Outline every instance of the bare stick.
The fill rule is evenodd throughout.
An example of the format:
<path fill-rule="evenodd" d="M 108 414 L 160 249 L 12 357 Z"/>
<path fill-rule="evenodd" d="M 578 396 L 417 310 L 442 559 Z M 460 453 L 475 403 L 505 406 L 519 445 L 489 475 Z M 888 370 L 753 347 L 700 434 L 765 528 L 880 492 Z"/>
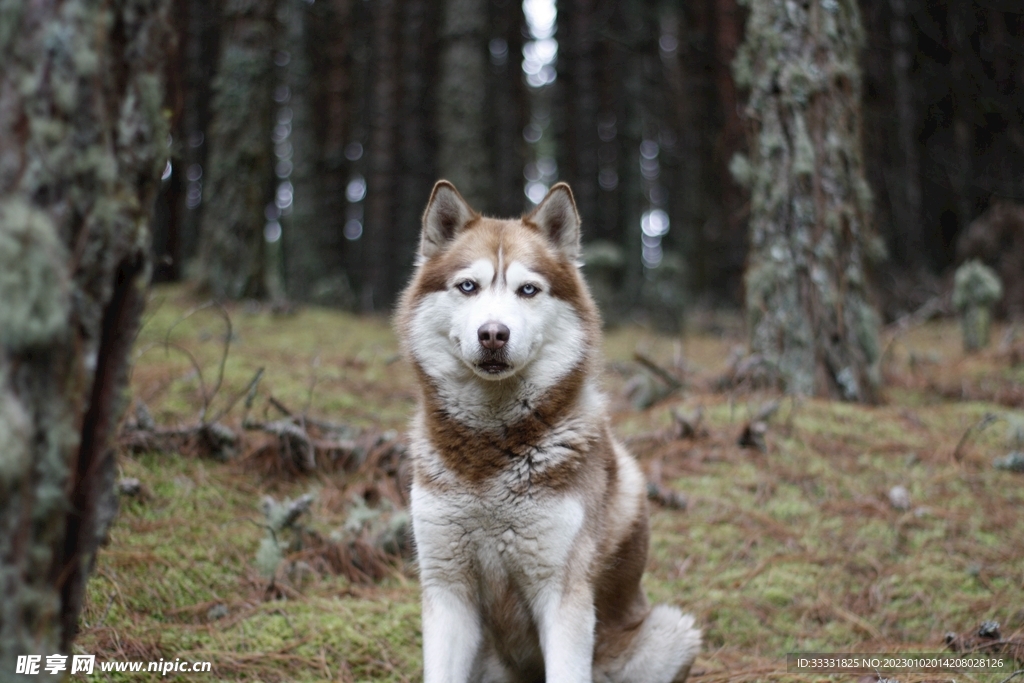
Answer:
<path fill-rule="evenodd" d="M 669 371 L 660 366 L 647 356 L 638 351 L 634 353 L 634 360 L 651 372 L 673 390 L 679 390 L 684 387 L 683 383 Z"/>
<path fill-rule="evenodd" d="M 226 361 L 229 353 L 233 332 L 233 327 L 230 316 L 227 311 L 221 303 L 211 300 L 192 308 L 168 328 L 165 338 L 165 346 L 169 341 L 170 335 L 175 327 L 197 313 L 210 308 L 215 308 L 225 322 L 226 331 L 223 350 L 219 364 L 217 381 L 209 395 L 204 395 L 204 405 L 201 418 L 203 420 L 208 409 L 208 405 L 219 391 L 222 385 L 225 372 Z"/>
<path fill-rule="evenodd" d="M 264 368 L 260 366 L 255 375 L 245 389 L 230 400 L 228 404 L 215 415 L 210 421 L 217 422 L 232 409 L 244 395 L 246 398 L 246 416 L 251 407 L 255 397 L 257 387 L 264 373 Z"/>
<path fill-rule="evenodd" d="M 1000 417 L 992 413 L 986 413 L 980 420 L 969 427 L 964 433 L 958 443 L 953 453 L 954 460 L 959 463 L 962 459 L 963 455 L 962 451 L 971 437 L 975 436 L 992 424 L 1000 420 Z"/>

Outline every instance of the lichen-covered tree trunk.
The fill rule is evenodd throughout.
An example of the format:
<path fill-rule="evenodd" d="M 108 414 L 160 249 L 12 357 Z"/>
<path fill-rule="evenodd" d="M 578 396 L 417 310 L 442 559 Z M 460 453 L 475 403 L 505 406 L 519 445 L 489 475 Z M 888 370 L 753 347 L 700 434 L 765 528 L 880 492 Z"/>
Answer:
<path fill-rule="evenodd" d="M 60 3 L 0 1 L 0 242 L 0 679 L 13 676 L 17 655 L 67 653 L 75 635 L 86 582 L 98 546 L 117 508 L 112 486 L 116 468 L 110 442 L 122 410 L 128 355 L 138 324 L 148 273 L 148 222 L 157 184 L 168 155 L 162 65 L 170 35 L 166 0 L 113 0 L 104 4 L 71 0 Z"/>
<path fill-rule="evenodd" d="M 231 298 L 264 297 L 269 294 L 264 231 L 266 205 L 273 195 L 273 151 L 270 137 L 274 118 L 274 91 L 276 84 L 272 51 L 276 43 L 276 0 L 232 0 L 224 3 L 220 52 L 216 77 L 213 84 L 212 120 L 207 135 L 208 153 L 203 186 L 203 208 L 200 231 L 200 281 L 214 296 Z"/>
<path fill-rule="evenodd" d="M 752 350 L 763 357 L 791 393 L 867 401 L 876 400 L 879 381 L 877 317 L 866 296 L 864 261 L 870 244 L 871 194 L 863 175 L 860 122 L 861 77 L 857 59 L 864 40 L 856 0 L 752 0 L 745 41 L 734 65 L 738 83 L 751 89 L 746 113 L 751 126 L 750 163 L 733 165 L 751 187 L 751 249 L 746 277 L 747 305 Z"/>
<path fill-rule="evenodd" d="M 479 211 L 491 212 L 491 169 L 485 117 L 487 89 L 488 9 L 486 0 L 444 0 L 441 18 L 439 72 L 440 80 L 437 98 L 437 127 L 439 138 L 439 170 L 442 176 L 453 182 L 468 202 Z"/>

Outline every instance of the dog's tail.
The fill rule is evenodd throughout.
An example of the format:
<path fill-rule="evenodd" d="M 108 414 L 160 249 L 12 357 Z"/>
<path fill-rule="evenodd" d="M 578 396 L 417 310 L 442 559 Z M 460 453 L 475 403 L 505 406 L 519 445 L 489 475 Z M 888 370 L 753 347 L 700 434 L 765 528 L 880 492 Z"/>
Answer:
<path fill-rule="evenodd" d="M 693 662 L 701 648 L 701 631 L 695 627 L 693 616 L 681 612 L 678 608 L 667 605 L 656 605 L 644 621 L 626 652 L 600 668 L 604 670 L 594 679 L 618 683 L 681 683 L 686 680 Z"/>

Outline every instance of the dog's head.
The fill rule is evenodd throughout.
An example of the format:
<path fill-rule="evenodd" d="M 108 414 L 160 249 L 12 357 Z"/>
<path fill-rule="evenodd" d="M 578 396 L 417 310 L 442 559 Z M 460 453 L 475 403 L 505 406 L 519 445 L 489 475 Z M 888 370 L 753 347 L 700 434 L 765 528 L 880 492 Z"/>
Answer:
<path fill-rule="evenodd" d="M 416 275 L 403 295 L 397 322 L 402 342 L 414 362 L 431 377 L 442 378 L 471 374 L 480 380 L 496 381 L 518 376 L 537 384 L 549 385 L 585 360 L 598 339 L 598 314 L 577 266 L 580 247 L 580 220 L 571 191 L 565 183 L 556 184 L 534 211 L 517 220 L 499 220 L 481 216 L 469 206 L 452 184 L 442 180 L 436 184 L 424 214 Z"/>

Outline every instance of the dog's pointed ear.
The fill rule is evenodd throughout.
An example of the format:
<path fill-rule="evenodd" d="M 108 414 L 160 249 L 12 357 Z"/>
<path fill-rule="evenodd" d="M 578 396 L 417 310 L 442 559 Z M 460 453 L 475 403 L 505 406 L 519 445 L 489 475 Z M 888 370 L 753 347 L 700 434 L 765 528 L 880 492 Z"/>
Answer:
<path fill-rule="evenodd" d="M 465 228 L 468 223 L 479 216 L 463 198 L 453 184 L 445 180 L 440 180 L 435 184 L 422 219 L 422 228 L 419 252 L 421 259 L 426 260 L 443 250 L 446 244 Z"/>
<path fill-rule="evenodd" d="M 571 191 L 567 183 L 561 182 L 553 186 L 534 211 L 527 216 L 527 220 L 536 225 L 555 247 L 571 261 L 576 261 L 580 253 L 580 217 Z"/>

